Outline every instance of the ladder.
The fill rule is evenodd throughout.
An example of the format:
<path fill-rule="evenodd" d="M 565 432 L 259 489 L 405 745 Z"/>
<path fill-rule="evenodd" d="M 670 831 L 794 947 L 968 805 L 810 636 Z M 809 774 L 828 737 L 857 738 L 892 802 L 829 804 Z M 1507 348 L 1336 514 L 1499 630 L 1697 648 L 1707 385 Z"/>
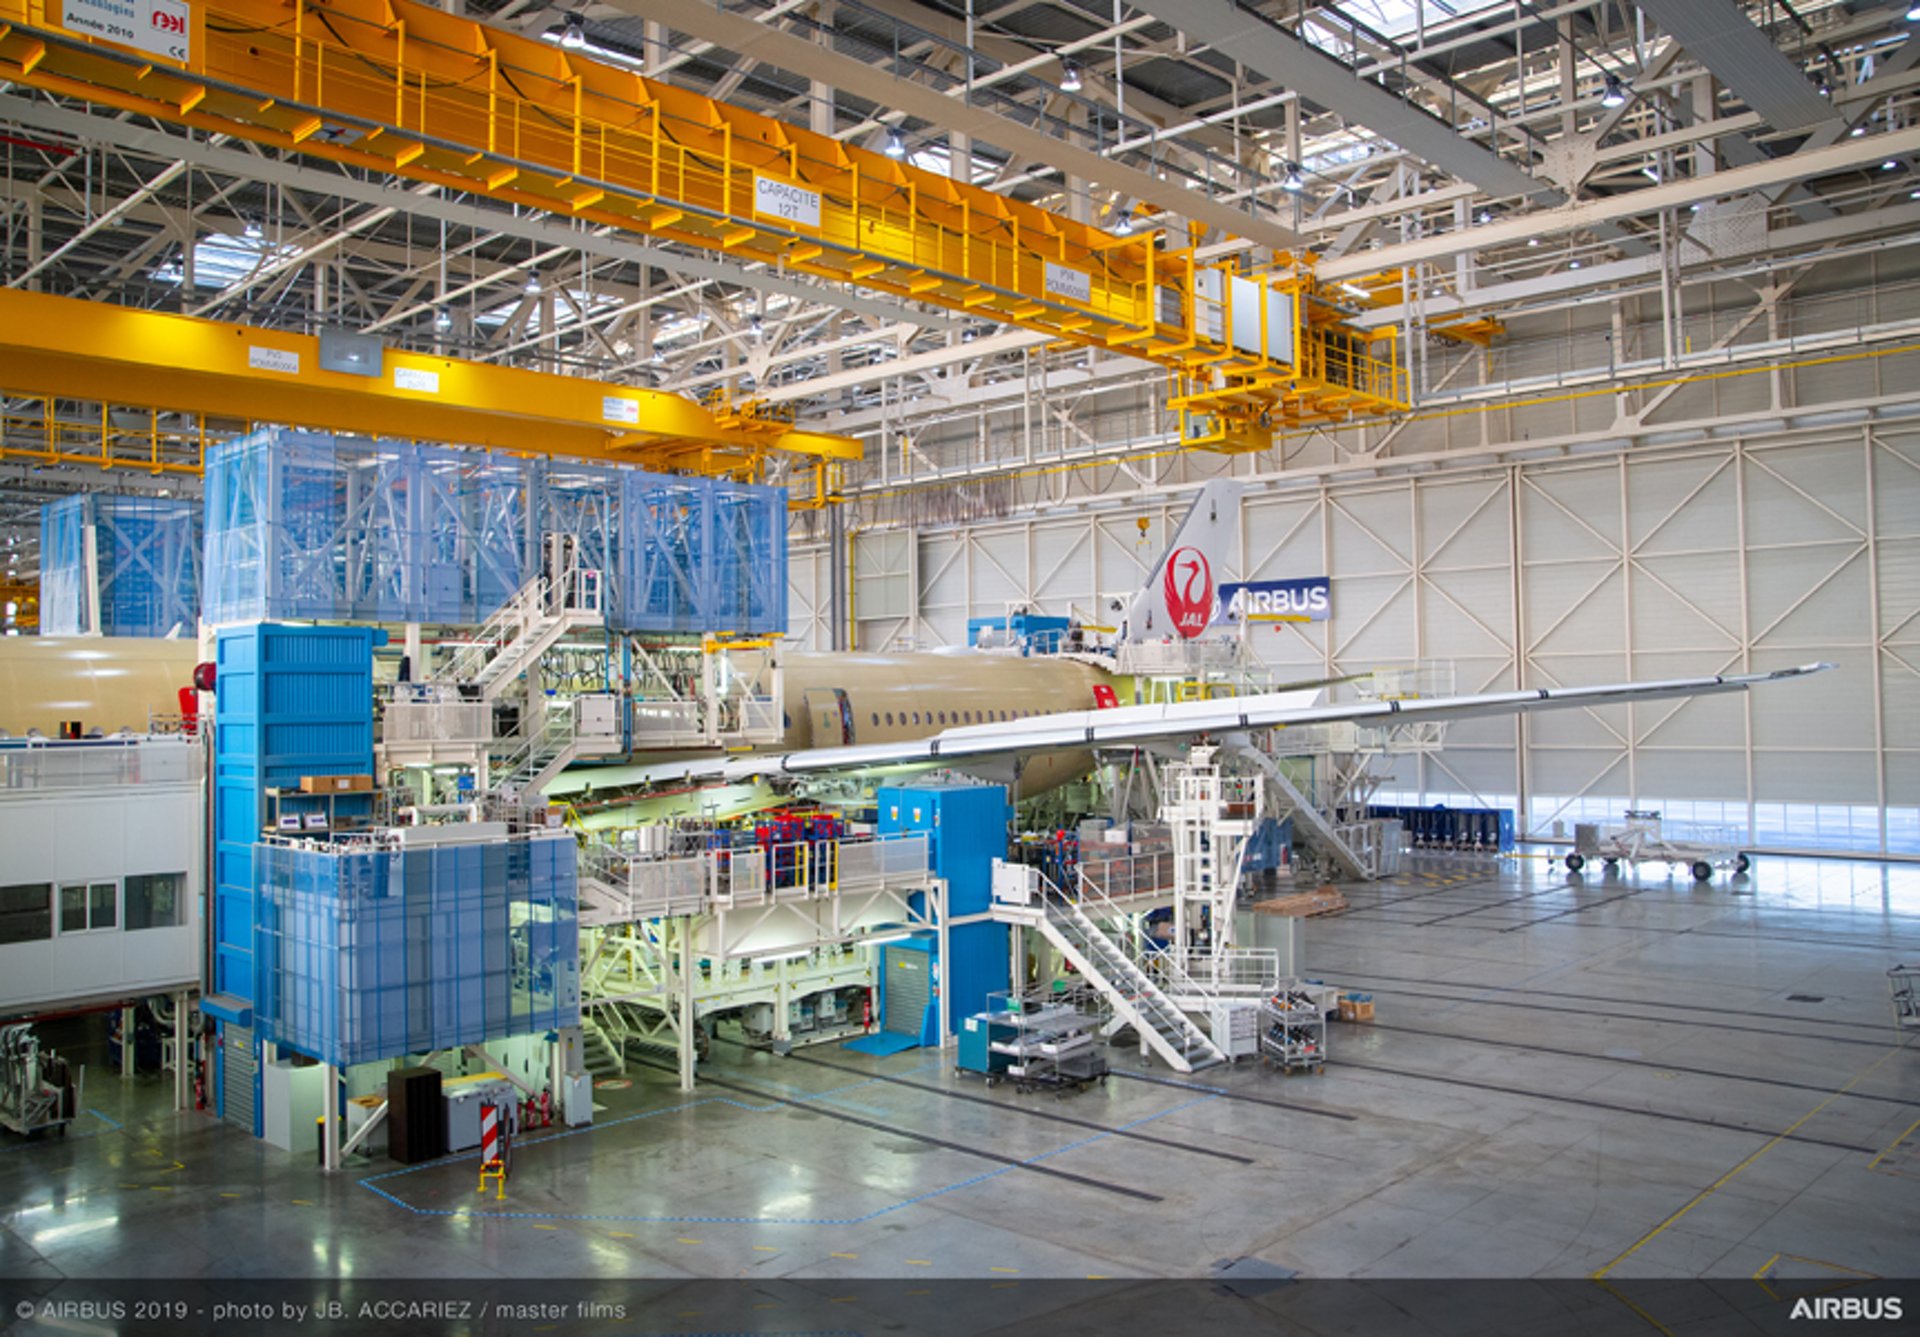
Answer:
<path fill-rule="evenodd" d="M 1139 1034 L 1144 1044 L 1179 1073 L 1191 1073 L 1226 1062 L 1226 1056 L 1146 971 L 1106 934 L 1081 903 L 1076 903 L 1036 869 L 1040 898 L 1036 907 L 996 903 L 993 912 L 997 919 L 1037 929 Z M 1199 995 L 1202 989 L 1181 977 L 1167 981 L 1182 996 Z"/>

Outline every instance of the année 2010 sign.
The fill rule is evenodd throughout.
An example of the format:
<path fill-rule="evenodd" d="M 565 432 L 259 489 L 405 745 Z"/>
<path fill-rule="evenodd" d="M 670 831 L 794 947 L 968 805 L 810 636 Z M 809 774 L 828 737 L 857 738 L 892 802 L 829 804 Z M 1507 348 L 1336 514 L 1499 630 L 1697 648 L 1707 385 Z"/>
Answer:
<path fill-rule="evenodd" d="M 1215 622 L 1238 622 L 1250 616 L 1300 621 L 1323 621 L 1330 616 L 1330 580 L 1326 576 L 1297 579 L 1225 583 L 1220 586 L 1218 601 L 1215 606 Z"/>
<path fill-rule="evenodd" d="M 179 0 L 62 0 L 61 23 L 68 31 L 132 47 L 147 54 L 185 65 L 191 60 L 192 21 L 189 6 Z"/>

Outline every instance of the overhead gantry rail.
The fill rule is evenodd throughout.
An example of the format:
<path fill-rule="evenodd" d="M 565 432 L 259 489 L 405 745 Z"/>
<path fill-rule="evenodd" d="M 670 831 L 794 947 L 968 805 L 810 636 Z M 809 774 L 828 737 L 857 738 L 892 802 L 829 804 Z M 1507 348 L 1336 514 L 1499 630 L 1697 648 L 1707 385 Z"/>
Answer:
<path fill-rule="evenodd" d="M 127 427 L 109 406 L 190 412 L 248 423 L 273 423 L 717 473 L 754 474 L 768 453 L 803 457 L 809 463 L 860 459 L 863 446 L 852 438 L 795 429 L 789 422 L 744 420 L 736 410 L 711 408 L 675 394 L 408 351 L 383 349 L 371 375 L 323 368 L 318 337 L 0 288 L 0 396 L 39 400 L 39 413 L 4 412 L 0 457 L 198 474 L 205 431 L 186 434 L 147 415 L 146 424 Z M 98 424 L 80 423 L 56 411 L 56 399 L 102 404 Z"/>
<path fill-rule="evenodd" d="M 59 0 L 0 0 L 0 78 L 163 120 L 711 249 L 1157 362 L 1172 371 L 1185 441 L 1218 448 L 1258 448 L 1279 425 L 1404 409 L 1405 383 L 1389 330 L 1373 335 L 1308 317 L 1313 278 L 1300 267 L 1249 277 L 1150 235 L 1121 236 L 561 48 L 404 0 L 224 0 L 190 7 L 184 34 L 134 34 L 125 45 L 66 28 Z"/>

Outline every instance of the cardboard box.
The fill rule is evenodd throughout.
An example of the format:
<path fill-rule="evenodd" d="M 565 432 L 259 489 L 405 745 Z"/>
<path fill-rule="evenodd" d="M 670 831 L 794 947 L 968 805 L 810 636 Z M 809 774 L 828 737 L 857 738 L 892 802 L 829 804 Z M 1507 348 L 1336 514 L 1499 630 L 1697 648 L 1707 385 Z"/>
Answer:
<path fill-rule="evenodd" d="M 354 775 L 322 776 L 302 776 L 300 783 L 301 793 L 313 794 L 372 792 L 373 782 L 371 775 Z"/>

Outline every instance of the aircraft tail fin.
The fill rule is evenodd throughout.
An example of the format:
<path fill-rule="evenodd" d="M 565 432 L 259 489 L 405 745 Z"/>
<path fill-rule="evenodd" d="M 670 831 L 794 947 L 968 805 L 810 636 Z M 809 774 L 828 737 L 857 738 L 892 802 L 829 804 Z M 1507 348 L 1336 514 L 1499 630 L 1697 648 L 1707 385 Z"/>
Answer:
<path fill-rule="evenodd" d="M 1219 478 L 1204 485 L 1141 589 L 1133 596 L 1127 611 L 1122 640 L 1132 642 L 1156 641 L 1168 635 L 1190 640 L 1203 634 L 1212 620 L 1218 587 L 1238 534 L 1241 483 Z"/>

